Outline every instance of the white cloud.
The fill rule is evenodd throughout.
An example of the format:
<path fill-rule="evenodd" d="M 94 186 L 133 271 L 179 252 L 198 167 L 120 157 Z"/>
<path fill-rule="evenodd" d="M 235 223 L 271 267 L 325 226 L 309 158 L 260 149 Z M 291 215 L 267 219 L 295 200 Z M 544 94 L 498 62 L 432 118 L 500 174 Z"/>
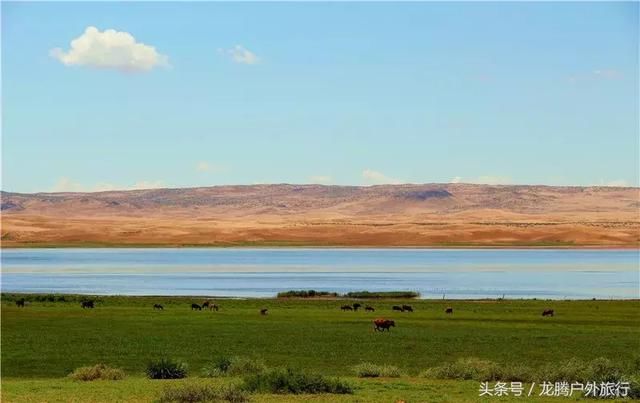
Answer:
<path fill-rule="evenodd" d="M 333 178 L 331 176 L 325 175 L 317 175 L 309 177 L 309 181 L 316 184 L 328 184 L 333 182 Z"/>
<path fill-rule="evenodd" d="M 600 80 L 621 80 L 624 78 L 624 74 L 620 71 L 615 69 L 607 68 L 609 69 L 600 69 L 592 70 L 591 72 L 574 74 L 568 78 L 570 83 L 575 83 L 587 81 Z"/>
<path fill-rule="evenodd" d="M 67 177 L 60 177 L 51 190 L 53 192 L 96 192 L 120 190 L 129 190 L 152 189 L 163 188 L 168 186 L 162 181 L 139 181 L 129 186 L 119 186 L 109 183 L 102 182 L 92 186 L 86 186 L 74 181 Z"/>
<path fill-rule="evenodd" d="M 228 170 L 228 167 L 227 167 L 223 165 L 212 163 L 205 161 L 198 161 L 195 167 L 196 172 L 203 173 L 218 173 L 223 172 Z"/>
<path fill-rule="evenodd" d="M 201 161 L 196 164 L 196 171 L 199 172 L 208 172 L 211 168 L 208 162 L 204 161 Z"/>
<path fill-rule="evenodd" d="M 128 188 L 125 188 L 125 190 L 131 190 L 150 189 L 154 189 L 167 187 L 165 183 L 163 181 L 157 180 L 159 181 L 141 181 L 137 182 L 132 186 Z"/>
<path fill-rule="evenodd" d="M 74 182 L 70 179 L 66 177 L 62 177 L 58 179 L 58 180 L 51 190 L 54 192 L 81 192 L 85 191 L 84 186 L 78 183 Z"/>
<path fill-rule="evenodd" d="M 370 184 L 397 184 L 402 183 L 402 181 L 388 176 L 380 172 L 373 170 L 369 169 L 365 169 L 362 173 L 362 177 Z"/>
<path fill-rule="evenodd" d="M 632 186 L 627 180 L 621 179 L 614 180 L 606 182 L 605 181 L 601 179 L 599 183 L 592 184 L 589 186 L 597 186 L 618 187 L 630 187 Z"/>
<path fill-rule="evenodd" d="M 510 177 L 506 176 L 481 176 L 477 178 L 471 183 L 473 183 L 493 185 L 503 185 L 512 184 L 512 180 Z"/>
<path fill-rule="evenodd" d="M 95 27 L 90 26 L 85 29 L 83 34 L 71 41 L 70 49 L 66 52 L 60 48 L 51 49 L 50 55 L 67 66 L 84 66 L 107 69 L 113 69 L 126 72 L 148 71 L 158 66 L 168 66 L 168 57 L 158 53 L 154 47 L 137 42 L 131 34 L 108 29 L 102 32 Z"/>
<path fill-rule="evenodd" d="M 499 185 L 503 185 L 512 184 L 513 182 L 512 178 L 507 176 L 490 176 L 481 176 L 474 178 L 465 178 L 458 176 L 451 179 L 450 183 L 463 183 L 476 184 Z"/>
<path fill-rule="evenodd" d="M 237 45 L 230 49 L 219 49 L 219 52 L 228 56 L 237 63 L 251 65 L 256 64 L 260 62 L 260 58 L 256 54 L 245 48 L 241 45 Z"/>

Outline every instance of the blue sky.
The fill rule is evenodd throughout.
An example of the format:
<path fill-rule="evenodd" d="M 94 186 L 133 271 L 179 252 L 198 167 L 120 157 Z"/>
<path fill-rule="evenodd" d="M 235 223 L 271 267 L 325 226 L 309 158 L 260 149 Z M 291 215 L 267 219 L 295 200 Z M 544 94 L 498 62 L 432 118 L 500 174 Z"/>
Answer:
<path fill-rule="evenodd" d="M 162 186 L 176 187 L 263 183 L 307 183 L 352 184 L 452 182 L 572 185 L 639 185 L 638 81 L 638 3 L 269 3 L 2 3 L 3 190 L 24 192 L 119 189 Z M 78 37 L 84 45 L 74 48 L 69 43 Z M 107 36 L 109 28 L 125 34 Z"/>

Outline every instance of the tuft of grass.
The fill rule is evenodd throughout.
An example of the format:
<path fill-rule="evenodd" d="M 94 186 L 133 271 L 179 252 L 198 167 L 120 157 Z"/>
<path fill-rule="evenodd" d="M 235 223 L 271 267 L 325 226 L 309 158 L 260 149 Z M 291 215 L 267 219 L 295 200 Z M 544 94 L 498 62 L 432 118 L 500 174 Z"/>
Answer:
<path fill-rule="evenodd" d="M 461 358 L 454 362 L 450 363 L 446 363 L 440 366 L 429 368 L 420 375 L 423 377 L 437 379 L 447 379 L 466 380 L 487 381 L 502 380 L 502 372 L 499 365 L 494 362 L 487 360 L 483 360 L 476 358 Z"/>
<path fill-rule="evenodd" d="M 236 385 L 230 385 L 215 387 L 211 385 L 197 384 L 188 384 L 173 385 L 165 388 L 162 393 L 158 401 L 161 403 L 187 403 L 210 402 L 219 402 L 240 403 L 249 402 L 249 394 Z"/>
<path fill-rule="evenodd" d="M 366 362 L 357 365 L 353 367 L 353 370 L 357 376 L 361 378 L 374 377 L 383 377 L 396 378 L 401 376 L 401 372 L 399 368 L 391 365 L 379 365 L 371 363 Z"/>
<path fill-rule="evenodd" d="M 147 377 L 151 379 L 175 379 L 186 378 L 188 366 L 183 362 L 166 358 L 160 358 L 160 359 L 152 361 L 148 364 L 146 371 Z"/>
<path fill-rule="evenodd" d="M 97 364 L 92 366 L 81 367 L 74 370 L 69 376 L 72 379 L 82 381 L 105 380 L 120 380 L 125 378 L 125 374 L 123 370 L 110 367 L 104 364 Z"/>
<path fill-rule="evenodd" d="M 281 394 L 349 394 L 353 393 L 353 387 L 348 383 L 336 378 L 330 378 L 317 374 L 309 373 L 289 368 L 284 369 L 279 368 L 244 377 L 244 389 L 251 392 Z"/>
<path fill-rule="evenodd" d="M 203 368 L 202 373 L 204 377 L 237 376 L 259 373 L 265 371 L 267 368 L 263 361 L 244 357 L 223 357 L 225 356 L 217 358 Z"/>

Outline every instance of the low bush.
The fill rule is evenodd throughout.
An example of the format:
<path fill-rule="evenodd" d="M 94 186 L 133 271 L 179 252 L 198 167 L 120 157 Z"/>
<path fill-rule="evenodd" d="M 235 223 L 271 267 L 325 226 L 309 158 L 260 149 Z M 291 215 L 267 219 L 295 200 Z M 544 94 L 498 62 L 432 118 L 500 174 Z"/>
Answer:
<path fill-rule="evenodd" d="M 179 379 L 187 376 L 187 366 L 185 363 L 167 358 L 161 358 L 161 359 L 150 362 L 147 367 L 146 372 L 148 378 L 153 379 Z"/>
<path fill-rule="evenodd" d="M 318 374 L 313 374 L 288 368 L 286 369 L 274 369 L 255 374 L 244 377 L 244 389 L 251 392 L 281 394 L 322 394 L 326 393 L 335 394 L 349 394 L 353 393 L 353 387 L 349 384 L 339 379 L 333 378 L 328 378 Z"/>
<path fill-rule="evenodd" d="M 325 297 L 336 297 L 339 295 L 334 292 L 321 291 L 311 290 L 291 290 L 284 292 L 279 292 L 277 295 L 278 298 L 289 298 L 293 297 L 298 298 L 302 298 Z"/>
<path fill-rule="evenodd" d="M 215 387 L 211 385 L 197 384 L 183 384 L 179 385 L 173 385 L 164 389 L 159 399 L 159 403 L 186 403 L 209 402 L 218 402 L 241 403 L 249 401 L 249 397 L 247 393 L 236 385 L 231 385 L 219 387 Z"/>
<path fill-rule="evenodd" d="M 389 365 L 379 365 L 371 363 L 362 363 L 353 367 L 353 370 L 357 376 L 362 378 L 371 377 L 390 377 L 395 378 L 401 376 L 401 372 L 399 368 Z"/>
<path fill-rule="evenodd" d="M 629 382 L 630 390 L 629 389 L 628 397 L 632 398 L 633 399 L 640 399 L 640 374 L 635 374 L 630 376 L 624 377 L 624 381 L 625 381 Z"/>
<path fill-rule="evenodd" d="M 73 371 L 69 376 L 71 379 L 82 381 L 105 380 L 119 380 L 124 379 L 125 375 L 123 370 L 116 368 L 109 367 L 104 364 L 99 364 L 92 366 L 80 367 Z"/>
<path fill-rule="evenodd" d="M 379 292 L 360 291 L 356 292 L 348 292 L 343 296 L 350 298 L 370 299 L 393 298 L 418 298 L 420 295 L 420 293 L 411 291 L 397 291 Z"/>
<path fill-rule="evenodd" d="M 202 374 L 206 377 L 233 376 L 245 375 L 258 373 L 266 370 L 266 366 L 263 361 L 244 357 L 220 357 L 215 360 L 203 368 Z"/>

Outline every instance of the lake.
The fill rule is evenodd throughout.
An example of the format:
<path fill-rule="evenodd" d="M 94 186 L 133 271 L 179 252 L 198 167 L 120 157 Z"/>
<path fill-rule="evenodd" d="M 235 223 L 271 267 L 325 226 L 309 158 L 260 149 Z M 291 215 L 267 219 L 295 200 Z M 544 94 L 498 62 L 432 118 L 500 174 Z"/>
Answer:
<path fill-rule="evenodd" d="M 2 292 L 61 293 L 140 295 L 187 295 L 241 297 L 273 297 L 277 292 L 293 289 L 310 289 L 341 292 L 360 291 L 410 290 L 420 292 L 423 298 L 467 298 L 550 298 L 554 299 L 617 298 L 639 298 L 639 251 L 633 250 L 451 249 L 400 249 L 198 248 L 112 248 L 74 249 L 2 249 Z"/>

